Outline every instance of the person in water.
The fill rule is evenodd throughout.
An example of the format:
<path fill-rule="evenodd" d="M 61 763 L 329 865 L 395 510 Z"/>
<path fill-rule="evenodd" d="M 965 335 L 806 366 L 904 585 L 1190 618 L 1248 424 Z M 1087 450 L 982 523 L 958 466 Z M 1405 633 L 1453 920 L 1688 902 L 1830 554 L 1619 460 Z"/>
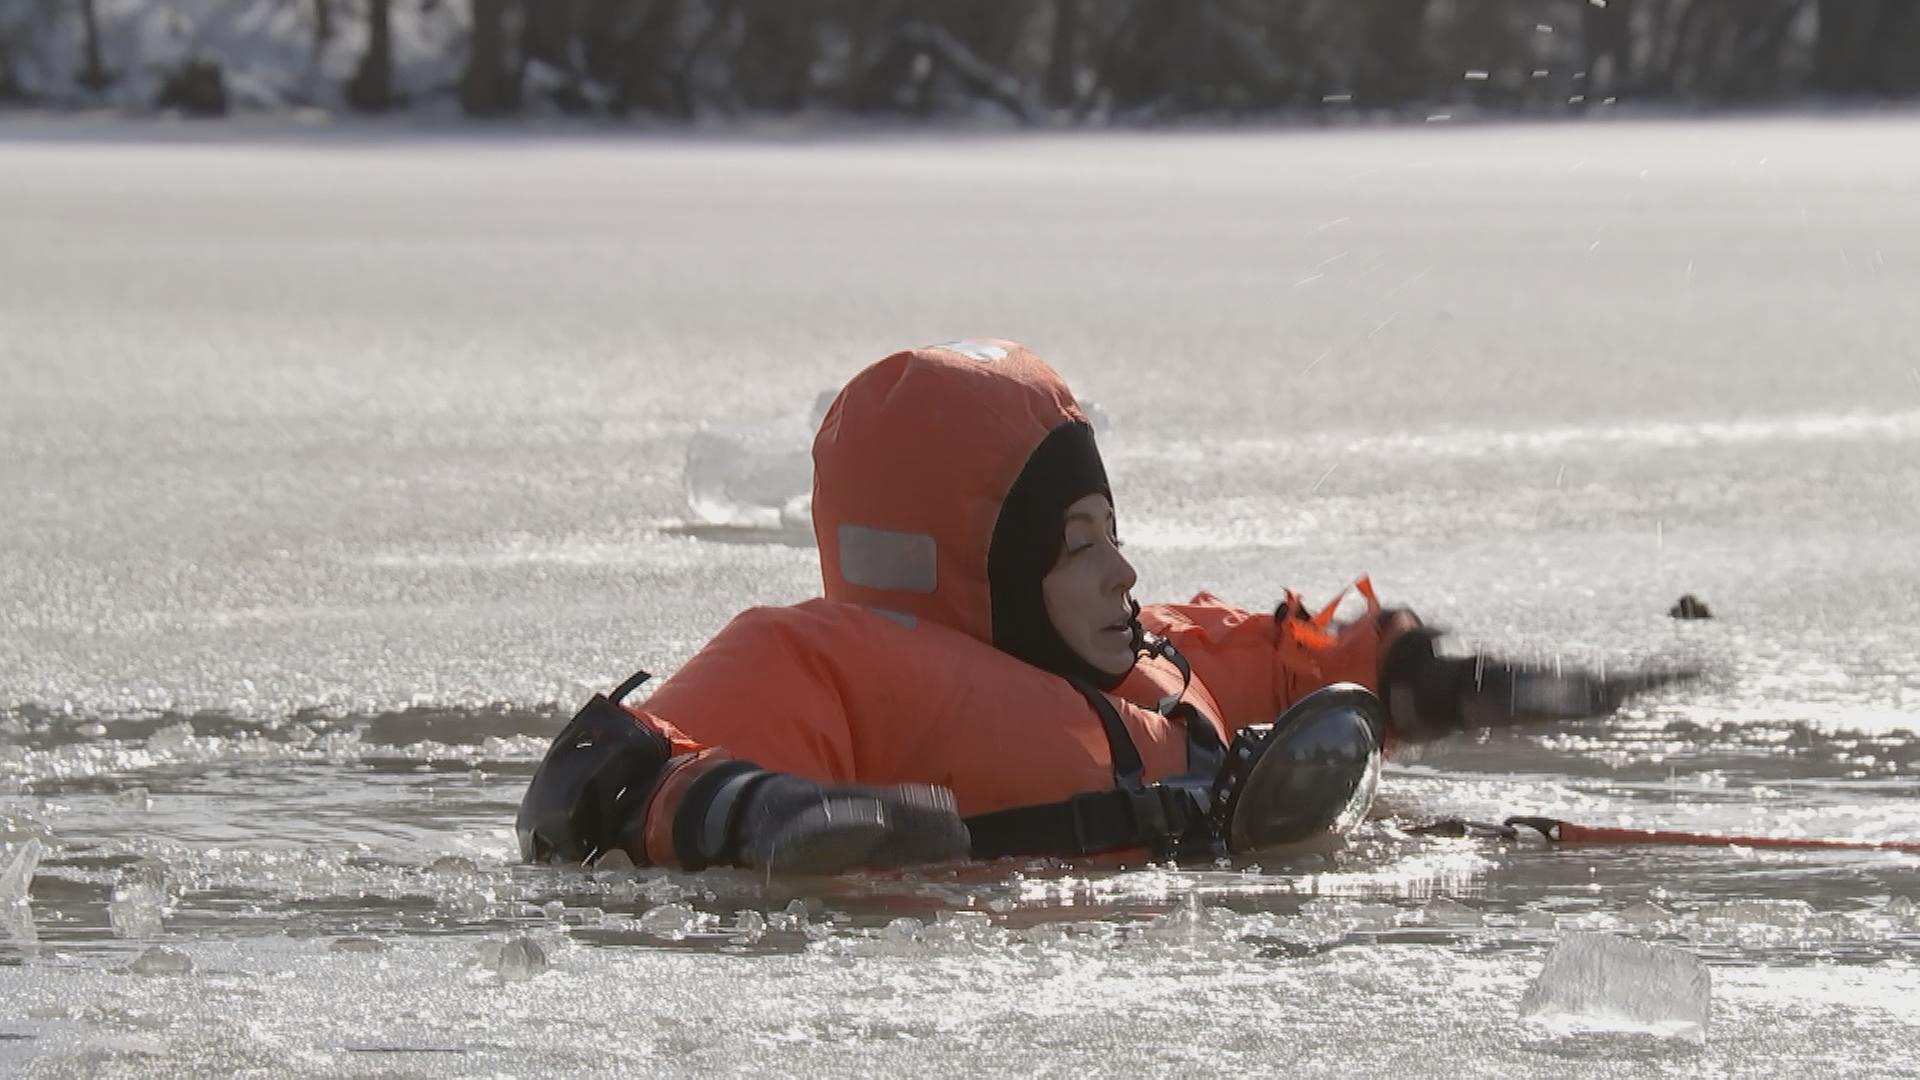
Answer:
<path fill-rule="evenodd" d="M 1365 813 L 1383 747 L 1501 723 L 1607 713 L 1638 684 L 1437 654 L 1433 633 L 1408 611 L 1382 608 L 1362 578 L 1366 615 L 1340 626 L 1289 591 L 1273 613 L 1243 611 L 1204 593 L 1188 603 L 1140 606 L 1094 430 L 1062 379 L 1032 352 L 1010 341 L 979 340 L 898 352 L 859 372 L 832 403 L 814 440 L 814 517 L 824 595 L 797 605 L 746 610 L 642 703 L 622 704 L 645 674 L 585 706 L 556 739 L 532 780 L 516 826 L 525 859 L 592 862 L 619 850 L 636 863 L 696 869 L 725 864 L 804 874 L 971 858 L 1142 853 L 1155 858 L 1211 858 L 1340 832 Z"/>

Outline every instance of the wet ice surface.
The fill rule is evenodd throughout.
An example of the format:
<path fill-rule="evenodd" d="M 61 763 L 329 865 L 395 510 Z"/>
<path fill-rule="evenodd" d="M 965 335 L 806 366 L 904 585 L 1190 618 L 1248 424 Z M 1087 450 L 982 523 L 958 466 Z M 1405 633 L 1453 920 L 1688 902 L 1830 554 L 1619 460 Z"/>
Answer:
<path fill-rule="evenodd" d="M 1910 1072 L 1920 1041 L 1920 856 L 1866 852 L 1589 848 L 1412 838 L 1403 822 L 1541 812 L 1587 823 L 1788 836 L 1918 839 L 1920 379 L 1914 125 L 1892 120 L 1226 137 L 911 140 L 771 146 L 724 142 L 403 143 L 334 134 L 265 143 L 0 134 L 0 959 L 0 1071 L 68 1075 L 666 1072 L 1172 1071 L 1806 1075 Z M 1211 869 L 994 866 L 826 882 L 769 883 L 744 874 L 572 873 L 513 866 L 510 815 L 543 744 L 578 700 L 641 666 L 669 672 L 740 607 L 808 596 L 817 577 L 804 537 L 700 534 L 686 495 L 698 434 L 772 430 L 886 350 L 979 333 L 1027 339 L 1104 405 L 1123 530 L 1150 600 L 1206 589 L 1257 607 L 1288 586 L 1325 598 L 1359 571 L 1475 646 L 1544 658 L 1698 657 L 1713 675 L 1601 721 L 1440 747 L 1388 771 L 1376 823 L 1334 861 Z M 1520 1010 L 1555 944 L 1576 932 L 1682 949 L 1709 965 L 1713 1004 L 1705 1043 L 1529 1025 Z M 1664 611 L 1690 590 L 1720 617 L 1677 624 Z"/>

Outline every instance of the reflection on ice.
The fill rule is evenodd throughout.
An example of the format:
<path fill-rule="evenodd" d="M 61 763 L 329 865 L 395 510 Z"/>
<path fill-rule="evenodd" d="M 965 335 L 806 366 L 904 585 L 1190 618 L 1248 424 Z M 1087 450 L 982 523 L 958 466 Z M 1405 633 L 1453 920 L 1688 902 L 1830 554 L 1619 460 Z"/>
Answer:
<path fill-rule="evenodd" d="M 1705 1042 L 1710 1014 L 1710 976 L 1706 965 L 1694 955 L 1676 948 L 1601 934 L 1576 932 L 1565 935 L 1549 954 L 1541 971 L 1521 1001 L 1520 1015 L 1557 1032 L 1621 1031 L 1646 1033 Z"/>

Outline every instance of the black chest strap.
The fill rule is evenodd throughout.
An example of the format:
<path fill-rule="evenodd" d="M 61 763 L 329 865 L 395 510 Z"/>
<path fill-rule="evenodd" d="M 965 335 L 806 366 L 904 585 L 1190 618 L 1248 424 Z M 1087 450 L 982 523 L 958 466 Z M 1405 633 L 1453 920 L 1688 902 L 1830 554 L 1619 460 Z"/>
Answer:
<path fill-rule="evenodd" d="M 1206 822 L 1205 792 L 1166 783 L 1077 794 L 1061 802 L 1002 810 L 966 819 L 973 857 L 983 859 L 1036 856 L 1072 857 L 1144 847 L 1154 850 L 1156 857 L 1170 857 L 1178 841 Z"/>
<path fill-rule="evenodd" d="M 1150 785 L 1143 783 L 1143 761 L 1113 702 L 1093 687 L 1074 682 L 1099 717 L 1109 745 L 1115 780 L 1113 789 L 1079 794 L 1060 802 L 1004 810 L 967 818 L 973 856 L 982 860 L 1014 856 L 1077 856 L 1144 847 L 1150 849 L 1156 859 L 1170 858 L 1205 831 L 1213 782 L 1226 757 L 1213 725 L 1193 705 L 1184 702 L 1167 709 L 1167 716 L 1180 718 L 1187 732 L 1188 770 L 1179 778 Z"/>

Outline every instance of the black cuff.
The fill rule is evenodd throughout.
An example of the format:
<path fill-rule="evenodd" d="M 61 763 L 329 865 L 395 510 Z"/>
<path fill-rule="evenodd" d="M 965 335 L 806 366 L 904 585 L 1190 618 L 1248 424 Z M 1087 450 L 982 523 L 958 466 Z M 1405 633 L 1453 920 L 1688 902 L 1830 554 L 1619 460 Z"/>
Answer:
<path fill-rule="evenodd" d="M 1463 690 L 1472 682 L 1478 661 L 1475 657 L 1448 658 L 1435 655 L 1434 643 L 1442 631 L 1421 626 L 1407 632 L 1391 646 L 1382 664 L 1381 682 L 1389 704 L 1391 725 L 1397 734 L 1422 739 L 1436 738 L 1462 730 L 1466 724 L 1461 709 Z M 1410 699 L 1412 715 L 1401 715 Z"/>
<path fill-rule="evenodd" d="M 735 834 L 740 808 L 745 805 L 745 795 L 760 781 L 775 775 L 750 762 L 728 761 L 715 766 L 693 781 L 674 816 L 672 834 L 675 858 L 684 869 L 696 871 L 714 865 L 732 865 L 738 862 L 739 841 Z"/>

